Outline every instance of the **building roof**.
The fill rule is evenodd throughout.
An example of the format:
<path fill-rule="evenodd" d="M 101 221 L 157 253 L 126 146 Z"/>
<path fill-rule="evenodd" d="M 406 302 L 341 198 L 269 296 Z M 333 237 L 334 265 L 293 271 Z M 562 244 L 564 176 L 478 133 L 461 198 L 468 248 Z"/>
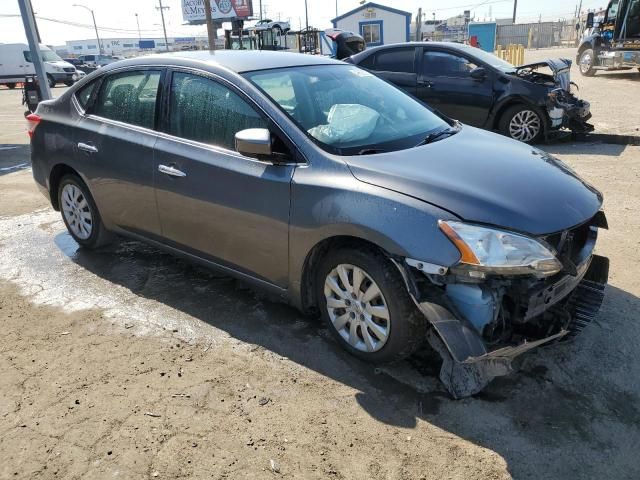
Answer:
<path fill-rule="evenodd" d="M 334 23 L 345 18 L 365 9 L 370 8 L 375 8 L 383 10 L 405 16 L 411 18 L 411 13 L 383 5 L 372 2 L 368 2 L 350 11 L 331 20 Z"/>
<path fill-rule="evenodd" d="M 112 64 L 117 66 L 136 65 L 178 65 L 187 66 L 204 65 L 221 67 L 239 73 L 251 71 L 296 66 L 337 64 L 344 63 L 324 56 L 285 52 L 245 50 L 218 50 L 212 51 L 202 50 L 200 51 L 189 51 L 157 54 L 139 57 Z"/>

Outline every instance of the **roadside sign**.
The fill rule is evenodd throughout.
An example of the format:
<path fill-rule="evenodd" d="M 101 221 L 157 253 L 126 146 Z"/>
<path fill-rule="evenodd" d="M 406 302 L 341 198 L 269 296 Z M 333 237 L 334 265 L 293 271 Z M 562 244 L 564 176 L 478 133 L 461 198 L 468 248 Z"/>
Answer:
<path fill-rule="evenodd" d="M 211 0 L 211 14 L 213 20 L 245 19 L 253 15 L 252 0 Z M 182 5 L 183 19 L 189 23 L 202 24 L 205 20 L 205 13 L 204 0 L 182 0 Z"/>

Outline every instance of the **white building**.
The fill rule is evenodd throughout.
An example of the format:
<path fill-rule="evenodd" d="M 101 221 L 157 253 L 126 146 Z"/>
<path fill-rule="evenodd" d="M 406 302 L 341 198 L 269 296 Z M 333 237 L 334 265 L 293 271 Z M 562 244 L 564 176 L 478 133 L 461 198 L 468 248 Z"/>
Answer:
<path fill-rule="evenodd" d="M 101 38 L 100 42 L 102 46 L 103 54 L 109 55 L 130 56 L 135 56 L 141 53 L 149 53 L 166 51 L 166 45 L 164 37 L 160 38 L 147 38 L 143 37 L 142 39 L 132 38 Z M 76 56 L 99 53 L 98 42 L 96 38 L 91 39 L 67 41 L 65 46 L 57 46 L 54 48 L 59 55 L 64 56 Z M 192 47 L 203 48 L 208 44 L 207 37 L 192 37 L 168 37 L 169 50 L 175 51 Z"/>
<path fill-rule="evenodd" d="M 333 19 L 333 27 L 343 30 L 358 33 L 363 36 L 367 46 L 373 46 L 411 41 L 410 40 L 411 13 L 371 2 L 368 2 L 355 9 Z"/>

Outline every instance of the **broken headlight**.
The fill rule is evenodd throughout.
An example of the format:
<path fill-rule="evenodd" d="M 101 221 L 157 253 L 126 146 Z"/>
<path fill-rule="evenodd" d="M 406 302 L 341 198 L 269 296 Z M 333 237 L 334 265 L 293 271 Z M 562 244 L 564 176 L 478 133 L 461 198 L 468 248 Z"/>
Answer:
<path fill-rule="evenodd" d="M 562 270 L 562 265 L 549 248 L 533 238 L 511 232 L 453 221 L 439 221 L 439 226 L 442 232 L 451 240 L 461 253 L 460 263 L 454 269 L 471 277 L 482 278 L 488 273 L 499 275 L 523 275 L 550 276 Z"/>

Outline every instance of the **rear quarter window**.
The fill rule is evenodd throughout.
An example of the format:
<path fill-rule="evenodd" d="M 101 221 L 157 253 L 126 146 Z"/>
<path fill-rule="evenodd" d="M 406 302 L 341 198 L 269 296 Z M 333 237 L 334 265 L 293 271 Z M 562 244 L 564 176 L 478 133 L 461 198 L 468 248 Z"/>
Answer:
<path fill-rule="evenodd" d="M 86 110 L 89 103 L 90 98 L 94 91 L 98 82 L 99 81 L 95 80 L 94 81 L 83 87 L 78 90 L 75 95 L 78 102 L 84 111 Z"/>

